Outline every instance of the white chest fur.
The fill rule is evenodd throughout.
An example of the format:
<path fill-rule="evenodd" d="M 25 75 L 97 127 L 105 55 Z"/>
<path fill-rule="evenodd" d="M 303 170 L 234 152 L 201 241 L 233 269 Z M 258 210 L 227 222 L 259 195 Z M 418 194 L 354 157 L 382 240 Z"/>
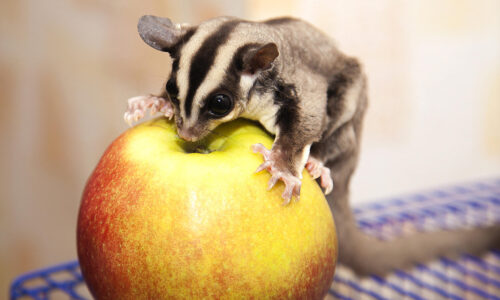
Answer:
<path fill-rule="evenodd" d="M 249 119 L 259 121 L 266 129 L 268 131 L 273 134 L 277 134 L 276 121 L 276 117 L 279 107 L 279 106 L 274 104 L 274 100 L 271 94 L 265 94 L 261 95 L 253 95 L 247 103 L 245 110 L 241 116 Z"/>
<path fill-rule="evenodd" d="M 262 94 L 258 93 L 253 93 L 250 97 L 246 103 L 244 110 L 241 116 L 248 119 L 259 121 L 266 129 L 268 131 L 273 134 L 276 134 L 276 115 L 278 111 L 278 106 L 274 104 L 274 100 L 271 94 L 267 93 Z M 258 75 L 242 75 L 240 81 L 240 87 L 243 93 L 243 94 L 247 94 L 252 87 Z"/>

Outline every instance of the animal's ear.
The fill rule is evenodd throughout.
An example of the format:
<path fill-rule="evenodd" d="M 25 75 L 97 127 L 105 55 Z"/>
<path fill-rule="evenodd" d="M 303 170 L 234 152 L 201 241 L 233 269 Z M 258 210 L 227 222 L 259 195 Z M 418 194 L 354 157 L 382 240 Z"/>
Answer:
<path fill-rule="evenodd" d="M 141 17 L 138 23 L 138 32 L 142 39 L 150 46 L 158 50 L 166 52 L 171 52 L 176 44 L 180 41 L 187 30 L 185 26 L 173 23 L 170 19 L 150 15 L 146 15 Z"/>
<path fill-rule="evenodd" d="M 279 54 L 277 46 L 275 43 L 270 43 L 253 47 L 246 52 L 243 57 L 243 72 L 254 74 L 259 71 L 262 71 L 270 68 L 272 63 L 276 58 Z"/>

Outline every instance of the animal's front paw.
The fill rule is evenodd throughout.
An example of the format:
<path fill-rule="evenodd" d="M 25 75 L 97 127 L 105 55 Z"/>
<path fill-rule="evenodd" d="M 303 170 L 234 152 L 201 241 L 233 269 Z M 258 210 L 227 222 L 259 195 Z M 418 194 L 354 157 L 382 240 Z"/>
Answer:
<path fill-rule="evenodd" d="M 333 183 L 330 172 L 330 169 L 326 167 L 318 160 L 311 156 L 309 156 L 308 160 L 306 163 L 305 167 L 313 178 L 316 179 L 316 178 L 320 178 L 321 182 L 321 187 L 325 189 L 325 194 L 329 194 L 332 191 L 333 187 Z"/>
<path fill-rule="evenodd" d="M 270 180 L 269 179 L 268 189 L 270 189 L 276 184 L 278 180 L 282 180 L 286 186 L 282 196 L 284 200 L 283 204 L 286 205 L 290 203 L 292 197 L 296 197 L 297 202 L 300 196 L 301 180 L 296 176 L 292 174 L 290 170 L 289 171 L 284 163 L 283 154 L 270 150 L 269 150 L 259 143 L 252 146 L 252 150 L 256 153 L 262 154 L 264 158 L 264 162 L 257 168 L 256 173 L 266 169 L 272 176 Z"/>
<path fill-rule="evenodd" d="M 131 126 L 133 122 L 135 122 L 143 118 L 147 109 L 150 108 L 151 115 L 157 112 L 161 112 L 169 119 L 171 119 L 174 113 L 174 109 L 172 104 L 168 101 L 163 98 L 152 95 L 145 95 L 143 96 L 139 96 L 128 99 L 128 108 L 124 115 L 124 120 Z"/>

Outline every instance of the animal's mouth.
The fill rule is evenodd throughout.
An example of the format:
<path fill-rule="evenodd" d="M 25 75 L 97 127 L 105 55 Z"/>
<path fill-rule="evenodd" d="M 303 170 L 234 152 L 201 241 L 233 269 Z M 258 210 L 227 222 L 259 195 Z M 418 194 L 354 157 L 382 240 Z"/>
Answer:
<path fill-rule="evenodd" d="M 209 130 L 201 132 L 193 132 L 189 130 L 178 129 L 177 131 L 178 135 L 182 141 L 182 147 L 186 153 L 195 153 L 208 154 L 220 149 L 220 143 L 213 144 L 214 137 L 219 137 L 219 142 L 226 139 L 221 139 L 221 136 L 218 134 L 213 135 L 213 131 Z"/>
<path fill-rule="evenodd" d="M 214 131 L 209 128 L 207 128 L 203 126 L 196 126 L 192 127 L 186 128 L 181 127 L 177 127 L 177 132 L 180 138 L 188 142 L 197 142 L 202 140 L 209 136 Z"/>

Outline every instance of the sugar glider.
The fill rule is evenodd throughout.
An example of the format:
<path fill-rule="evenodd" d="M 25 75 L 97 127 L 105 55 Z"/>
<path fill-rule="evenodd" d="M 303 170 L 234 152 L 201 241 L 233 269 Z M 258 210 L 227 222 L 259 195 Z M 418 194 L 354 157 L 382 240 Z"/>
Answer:
<path fill-rule="evenodd" d="M 305 21 L 289 17 L 253 22 L 231 17 L 221 17 L 208 20 L 196 26 L 172 23 L 171 19 L 145 15 L 138 22 L 138 30 L 142 39 L 153 48 L 169 53 L 172 59 L 172 68 L 165 87 L 160 94 L 134 97 L 128 100 L 128 109 L 124 117 L 128 123 L 139 120 L 148 108 L 175 120 L 179 136 L 187 141 L 195 141 L 204 137 L 219 124 L 241 117 L 257 121 L 275 136 L 272 148 L 267 150 L 262 144 L 253 145 L 253 150 L 263 155 L 264 161 L 256 171 L 266 170 L 272 175 L 268 185 L 271 189 L 279 179 L 285 183 L 283 195 L 286 204 L 294 197 L 299 198 L 302 170 L 306 168 L 325 190 L 338 229 L 340 261 L 359 274 L 384 274 L 395 268 L 405 268 L 416 262 L 459 251 L 477 253 L 499 242 L 500 232 L 499 227 L 418 234 L 391 242 L 383 242 L 370 237 L 359 231 L 349 205 L 349 182 L 358 160 L 362 122 L 367 105 L 366 79 L 359 61 L 339 51 L 332 39 Z"/>

